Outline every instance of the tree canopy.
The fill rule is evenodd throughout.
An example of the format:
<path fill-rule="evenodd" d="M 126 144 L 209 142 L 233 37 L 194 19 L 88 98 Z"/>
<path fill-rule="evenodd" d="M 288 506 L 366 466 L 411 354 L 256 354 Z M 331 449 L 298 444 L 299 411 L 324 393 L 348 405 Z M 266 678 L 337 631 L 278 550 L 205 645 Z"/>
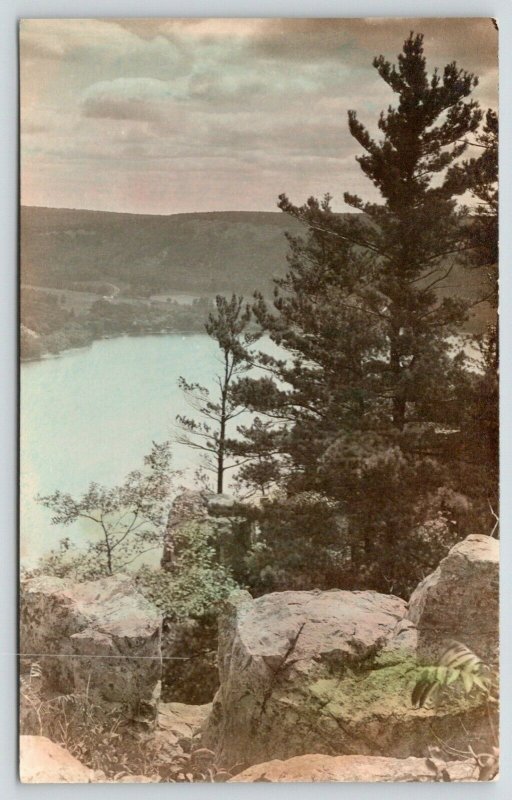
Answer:
<path fill-rule="evenodd" d="M 269 421 L 275 437 L 272 445 L 267 436 L 267 462 L 274 472 L 277 458 L 286 495 L 314 491 L 336 500 L 349 525 L 339 540 L 349 547 L 354 580 L 402 592 L 430 568 L 444 545 L 458 535 L 467 507 L 450 469 L 462 423 L 461 400 L 473 382 L 458 335 L 469 305 L 441 292 L 456 264 L 467 260 L 475 247 L 466 234 L 467 210 L 457 207 L 458 186 L 453 173 L 468 146 L 466 136 L 477 133 L 483 115 L 471 93 L 478 79 L 453 63 L 428 74 L 421 35 L 410 34 L 395 65 L 380 56 L 373 61 L 378 74 L 396 95 L 396 104 L 379 115 L 374 136 L 351 109 L 348 113 L 349 131 L 364 152 L 356 158 L 362 171 L 380 193 L 380 201 L 366 201 L 346 191 L 344 201 L 359 213 L 347 218 L 332 211 L 330 195 L 297 206 L 281 194 L 278 207 L 303 225 L 303 235 L 289 235 L 288 274 L 276 282 L 273 306 L 259 293 L 252 310 L 262 330 L 286 353 L 281 359 L 260 353 L 261 377 L 244 376 L 234 390 L 239 401 Z M 253 452 L 255 436 L 261 438 L 261 423 L 245 433 L 246 454 Z M 426 546 L 426 529 L 437 532 L 439 548 Z M 404 575 L 404 561 L 413 557 L 417 563 Z"/>

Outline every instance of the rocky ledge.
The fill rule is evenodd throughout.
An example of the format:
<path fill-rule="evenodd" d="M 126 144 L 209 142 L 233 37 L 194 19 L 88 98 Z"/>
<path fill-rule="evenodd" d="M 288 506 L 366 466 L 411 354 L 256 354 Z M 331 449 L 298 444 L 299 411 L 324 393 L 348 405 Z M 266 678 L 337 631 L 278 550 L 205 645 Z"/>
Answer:
<path fill-rule="evenodd" d="M 428 663 L 428 655 L 437 656 L 442 643 L 451 637 L 467 643 L 484 659 L 497 650 L 498 561 L 496 540 L 473 535 L 453 548 L 437 570 L 419 586 L 408 605 L 399 598 L 368 591 L 283 592 L 252 599 L 245 591 L 231 597 L 220 622 L 219 653 L 220 685 L 204 737 L 205 745 L 215 750 L 218 762 L 228 769 L 235 764 L 255 765 L 273 758 L 286 759 L 311 752 L 403 758 L 428 756 L 431 748 L 444 741 L 460 751 L 491 752 L 493 735 L 486 707 L 462 696 L 434 710 L 412 707 L 411 692 L 421 673 L 421 663 Z M 490 616 L 484 625 L 469 612 L 484 595 Z M 426 647 L 433 640 L 438 649 Z"/>
<path fill-rule="evenodd" d="M 64 579 L 44 576 L 30 580 L 22 586 L 20 611 L 21 631 L 21 657 L 40 664 L 49 688 L 62 694 L 84 693 L 100 702 L 124 704 L 133 719 L 145 722 L 154 722 L 157 713 L 161 673 L 161 618 L 155 607 L 139 593 L 130 577 L 115 575 L 108 578 L 77 584 Z"/>

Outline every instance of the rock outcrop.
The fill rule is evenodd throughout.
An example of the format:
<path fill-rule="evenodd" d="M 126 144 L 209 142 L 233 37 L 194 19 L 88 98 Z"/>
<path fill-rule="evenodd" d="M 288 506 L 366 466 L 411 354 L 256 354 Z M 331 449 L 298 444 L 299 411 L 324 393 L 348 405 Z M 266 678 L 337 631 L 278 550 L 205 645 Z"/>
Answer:
<path fill-rule="evenodd" d="M 103 579 L 76 584 L 68 580 L 51 577 L 37 577 L 26 582 L 21 593 L 21 658 L 41 664 L 49 688 L 63 694 L 88 692 L 91 698 L 112 703 L 121 703 L 128 709 L 133 719 L 143 722 L 152 722 L 156 717 L 161 675 L 161 618 L 156 609 L 138 592 L 130 576 L 114 576 Z"/>
<path fill-rule="evenodd" d="M 497 540 L 485 535 L 472 535 L 453 547 L 434 572 L 422 581 L 412 595 L 409 604 L 408 617 L 418 629 L 418 659 L 425 663 L 437 663 L 439 656 L 450 640 L 460 641 L 471 649 L 487 663 L 496 664 L 498 660 L 499 640 L 499 544 Z"/>
<path fill-rule="evenodd" d="M 470 742 L 477 752 L 489 752 L 489 728 L 485 708 L 470 704 L 464 708 L 456 699 L 436 711 L 411 707 L 411 692 L 420 674 L 416 659 L 417 633 L 411 620 L 406 619 L 407 605 L 402 599 L 369 591 L 355 592 L 336 590 L 274 593 L 254 600 L 245 592 L 231 596 L 220 622 L 219 656 L 220 686 L 203 740 L 205 746 L 216 750 L 218 763 L 228 769 L 236 763 L 251 765 L 273 758 L 286 759 L 309 752 L 405 758 L 411 756 L 426 757 L 439 739 L 465 751 Z"/>
<path fill-rule="evenodd" d="M 479 697 L 448 696 L 437 709 L 412 708 L 411 693 L 426 663 L 434 664 L 448 639 L 457 639 L 493 665 L 498 653 L 498 542 L 485 536 L 471 536 L 454 547 L 436 570 L 417 587 L 408 604 L 400 598 L 371 591 L 285 591 L 254 598 L 244 591 L 231 595 L 219 620 L 218 658 L 220 687 L 212 705 L 159 704 L 162 663 L 162 626 L 159 613 L 137 590 L 130 576 L 117 576 L 80 584 L 52 577 L 31 578 L 22 585 L 20 613 L 22 663 L 42 666 L 31 674 L 38 692 L 85 693 L 95 702 L 121 705 L 129 710 L 131 719 L 145 724 L 141 734 L 158 780 L 185 780 L 190 767 L 194 775 L 211 774 L 213 766 L 225 779 L 241 769 L 234 782 L 476 780 L 474 762 L 438 763 L 429 756 L 432 748 L 447 742 L 453 752 L 493 753 L 495 725 Z M 24 782 L 88 782 L 101 780 L 60 747 L 41 736 L 22 736 L 21 776 Z M 205 520 L 232 520 L 222 515 L 235 508 L 229 498 L 202 499 Z M 178 638 L 169 642 L 169 648 L 178 647 Z"/>
<path fill-rule="evenodd" d="M 274 593 L 254 600 L 245 592 L 231 597 L 220 623 L 219 664 L 221 686 L 216 698 L 206 737 L 207 746 L 216 747 L 219 761 L 229 768 L 229 762 L 257 763 L 272 757 L 286 758 L 313 750 L 335 752 L 374 752 L 380 748 L 386 753 L 388 734 L 378 743 L 378 730 L 371 731 L 367 706 L 372 702 L 383 715 L 387 703 L 390 713 L 394 706 L 384 690 L 385 684 L 394 683 L 393 699 L 404 684 L 404 669 L 398 675 L 394 666 L 374 668 L 380 652 L 387 648 L 392 652 L 393 638 L 406 613 L 406 603 L 401 599 L 372 592 L 332 591 Z M 405 652 L 394 659 L 405 661 Z"/>
<path fill-rule="evenodd" d="M 87 783 L 94 782 L 94 772 L 86 767 L 66 750 L 44 736 L 33 736 L 21 735 L 20 740 L 20 761 L 19 768 L 21 783 Z"/>
<path fill-rule="evenodd" d="M 208 524 L 214 533 L 218 557 L 221 564 L 230 568 L 235 579 L 243 580 L 245 573 L 245 558 L 251 539 L 251 523 L 240 514 L 240 506 L 232 496 L 225 494 L 216 494 L 206 491 L 196 491 L 187 489 L 176 497 L 169 513 L 164 540 L 164 548 L 160 566 L 167 570 L 172 570 L 176 558 L 179 553 L 179 538 L 176 534 L 182 525 L 193 523 L 200 525 Z"/>
<path fill-rule="evenodd" d="M 362 756 L 332 756 L 320 754 L 309 754 L 292 758 L 285 761 L 275 760 L 253 766 L 234 777 L 228 782 L 272 782 L 276 783 L 285 782 L 429 782 L 437 780 L 456 781 L 474 781 L 476 777 L 475 761 L 451 761 L 442 765 L 442 770 L 438 771 L 432 762 L 426 759 L 411 757 L 404 759 Z"/>
<path fill-rule="evenodd" d="M 161 561 L 162 569 L 171 570 L 177 555 L 176 542 L 176 530 L 182 525 L 191 522 L 202 524 L 207 521 L 209 492 L 187 489 L 175 497 L 169 513 L 165 532 L 163 553 Z"/>

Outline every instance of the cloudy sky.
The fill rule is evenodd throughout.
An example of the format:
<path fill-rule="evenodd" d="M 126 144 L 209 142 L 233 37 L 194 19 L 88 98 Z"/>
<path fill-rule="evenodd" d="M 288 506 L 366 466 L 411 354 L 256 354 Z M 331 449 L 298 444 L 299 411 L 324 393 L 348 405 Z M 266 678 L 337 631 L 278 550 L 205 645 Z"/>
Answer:
<path fill-rule="evenodd" d="M 480 83 L 474 94 L 484 107 L 497 107 L 497 34 L 490 19 L 409 19 L 381 18 L 368 20 L 239 19 L 169 20 L 147 19 L 25 20 L 21 26 L 21 165 L 22 203 L 32 205 L 164 214 L 216 210 L 275 210 L 277 195 L 284 190 L 295 202 L 330 191 L 336 209 L 343 210 L 342 191 L 356 191 L 369 199 L 374 197 L 355 160 L 359 147 L 347 131 L 347 109 L 356 108 L 362 121 L 372 129 L 380 111 L 394 101 L 392 93 L 372 67 L 373 56 L 382 54 L 394 60 L 410 30 L 424 33 L 427 61 L 430 68 L 456 60 L 460 66 L 479 75 Z"/>

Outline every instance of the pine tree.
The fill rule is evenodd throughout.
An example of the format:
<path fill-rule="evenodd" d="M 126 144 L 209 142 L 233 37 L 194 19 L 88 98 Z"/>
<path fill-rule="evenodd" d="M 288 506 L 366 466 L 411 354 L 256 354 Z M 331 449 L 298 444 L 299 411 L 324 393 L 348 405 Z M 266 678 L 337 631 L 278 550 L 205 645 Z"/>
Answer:
<path fill-rule="evenodd" d="M 352 536 L 365 540 L 366 557 L 379 561 L 386 550 L 392 566 L 400 543 L 431 506 L 436 490 L 445 478 L 430 455 L 432 443 L 421 445 L 408 433 L 413 425 L 455 427 L 460 419 L 461 388 L 467 383 L 463 354 L 454 355 L 450 336 L 458 333 L 466 315 L 466 303 L 438 292 L 471 247 L 464 232 L 464 212 L 456 208 L 456 189 L 449 171 L 467 150 L 466 136 L 478 129 L 482 114 L 470 95 L 478 80 L 452 63 L 428 77 L 423 49 L 423 36 L 410 34 L 395 66 L 380 56 L 373 61 L 377 72 L 397 96 L 397 104 L 381 114 L 377 124 L 381 137 L 375 139 L 359 120 L 355 111 L 348 111 L 349 131 L 365 152 L 356 158 L 361 168 L 380 193 L 382 202 L 365 202 L 347 191 L 343 199 L 360 214 L 334 214 L 328 194 L 321 202 L 312 197 L 300 207 L 281 194 L 278 207 L 304 224 L 304 236 L 289 237 L 288 275 L 277 283 L 272 310 L 260 294 L 256 299 L 253 313 L 264 331 L 287 352 L 288 358 L 259 357 L 267 375 L 259 381 L 247 376 L 235 389 L 247 407 L 281 421 L 278 436 L 293 465 L 285 484 L 289 493 L 319 489 L 337 497 L 352 522 Z M 388 483 L 393 495 L 379 510 L 373 492 L 371 504 L 360 502 L 365 483 L 338 482 L 328 463 L 343 471 L 338 458 L 345 452 L 344 441 L 356 433 L 355 450 L 373 472 L 368 480 L 378 482 L 383 497 Z M 375 459 L 367 451 L 367 431 L 374 432 Z M 410 505 L 402 514 L 400 493 L 405 494 Z M 360 463 L 354 474 L 361 475 Z"/>
<path fill-rule="evenodd" d="M 252 341 L 251 336 L 246 330 L 251 317 L 251 312 L 244 304 L 243 298 L 232 295 L 230 301 L 220 295 L 216 296 L 216 312 L 209 315 L 205 328 L 209 336 L 217 342 L 221 355 L 221 370 L 216 379 L 218 394 L 214 399 L 209 389 L 198 383 L 191 383 L 181 376 L 178 383 L 185 395 L 189 404 L 197 413 L 199 420 L 183 415 L 178 415 L 176 419 L 180 432 L 177 437 L 178 442 L 201 452 L 205 455 L 204 466 L 216 474 L 216 489 L 219 494 L 223 493 L 225 472 L 237 465 L 228 462 L 227 444 L 229 423 L 241 414 L 243 409 L 233 397 L 232 388 L 234 380 L 249 368 L 247 345 Z"/>
<path fill-rule="evenodd" d="M 408 403 L 414 403 L 418 390 L 425 391 L 424 376 L 435 370 L 447 334 L 456 332 L 464 317 L 464 305 L 449 298 L 440 299 L 437 290 L 453 271 L 457 257 L 469 248 L 462 227 L 462 212 L 457 212 L 452 183 L 445 172 L 465 151 L 467 144 L 463 137 L 477 129 L 482 114 L 474 100 L 466 100 L 477 82 L 475 77 L 449 63 L 441 77 L 437 70 L 428 78 L 423 50 L 423 37 L 410 34 L 398 59 L 398 67 L 393 66 L 381 56 L 373 61 L 381 77 L 398 96 L 398 106 L 382 113 L 377 124 L 384 137 L 378 142 L 359 121 L 355 111 L 349 111 L 349 131 L 366 152 L 356 158 L 363 172 L 380 192 L 385 203 L 363 202 L 359 197 L 345 192 L 345 203 L 364 213 L 364 221 L 357 217 L 347 220 L 333 214 L 328 207 L 311 201 L 299 209 L 283 195 L 280 200 L 280 208 L 304 221 L 311 228 L 356 246 L 369 256 L 370 268 L 363 271 L 357 284 L 347 287 L 347 297 L 353 298 L 359 309 L 360 324 L 364 319 L 375 328 L 375 320 L 385 337 L 382 355 L 387 365 L 382 373 L 381 388 L 389 400 L 393 425 L 401 430 L 406 422 Z"/>

